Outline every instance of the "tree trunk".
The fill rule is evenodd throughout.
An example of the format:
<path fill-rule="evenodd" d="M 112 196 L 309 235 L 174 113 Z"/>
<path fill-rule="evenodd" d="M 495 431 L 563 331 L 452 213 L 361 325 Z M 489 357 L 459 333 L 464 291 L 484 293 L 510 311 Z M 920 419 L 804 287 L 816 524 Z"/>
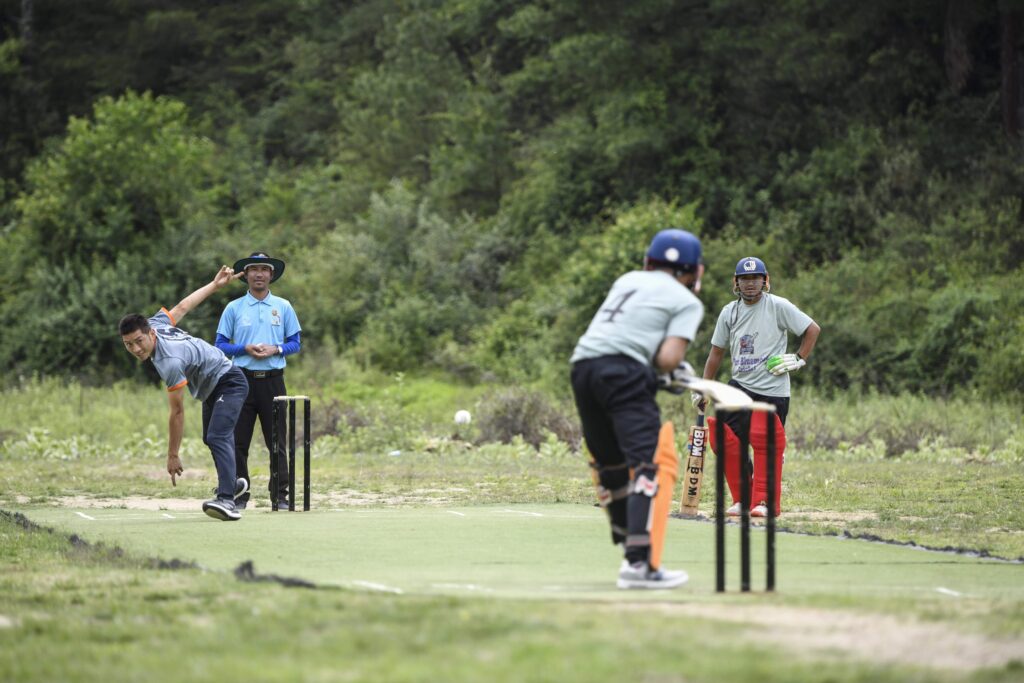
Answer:
<path fill-rule="evenodd" d="M 966 86 L 973 67 L 973 62 L 968 44 L 967 35 L 971 23 L 970 8 L 970 0 L 948 0 L 947 5 L 944 32 L 944 61 L 947 79 L 954 94 L 960 94 Z"/>
<path fill-rule="evenodd" d="M 1001 46 L 1001 69 L 1002 73 L 1001 94 L 1004 132 L 1009 136 L 1015 138 L 1020 135 L 1021 115 L 1021 60 L 1020 47 L 1021 11 L 1004 11 L 1002 15 Z"/>
<path fill-rule="evenodd" d="M 30 47 L 33 37 L 33 26 L 34 0 L 21 0 L 21 15 L 19 21 L 19 36 L 26 50 Z"/>

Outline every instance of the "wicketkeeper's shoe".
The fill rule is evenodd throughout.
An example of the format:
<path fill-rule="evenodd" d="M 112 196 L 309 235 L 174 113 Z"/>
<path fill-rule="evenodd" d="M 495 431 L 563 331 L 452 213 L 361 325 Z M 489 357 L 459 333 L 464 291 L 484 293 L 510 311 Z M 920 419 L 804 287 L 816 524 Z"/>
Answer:
<path fill-rule="evenodd" d="M 741 502 L 736 502 L 726 510 L 726 515 L 732 517 L 737 517 L 741 516 Z"/>
<path fill-rule="evenodd" d="M 652 571 L 646 562 L 631 564 L 624 559 L 620 569 L 616 587 L 622 589 L 674 589 L 688 582 L 688 574 L 681 570 L 668 570 L 663 568 Z"/>
<path fill-rule="evenodd" d="M 750 512 L 750 516 L 754 518 L 766 518 L 768 515 L 768 511 L 767 507 L 766 502 L 762 501 L 752 508 Z"/>
<path fill-rule="evenodd" d="M 238 521 L 241 517 L 241 513 L 237 510 L 233 500 L 227 499 L 216 498 L 203 503 L 202 508 L 207 515 L 221 521 Z"/>
<path fill-rule="evenodd" d="M 248 492 L 249 488 L 249 482 L 244 478 L 237 478 L 236 483 L 234 495 L 234 499 L 236 500 L 243 495 Z"/>

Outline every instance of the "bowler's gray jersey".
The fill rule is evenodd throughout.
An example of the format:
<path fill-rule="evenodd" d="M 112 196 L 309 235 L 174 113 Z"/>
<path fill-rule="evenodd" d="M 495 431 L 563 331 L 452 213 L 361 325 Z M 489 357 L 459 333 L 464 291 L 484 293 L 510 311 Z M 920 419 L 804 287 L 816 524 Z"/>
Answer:
<path fill-rule="evenodd" d="M 579 340 L 571 358 L 571 362 L 604 356 L 623 354 L 651 366 L 654 357 L 663 340 L 671 335 L 693 341 L 703 316 L 704 306 L 694 294 L 668 272 L 656 271 L 632 271 L 618 278 L 584 334 Z"/>
<path fill-rule="evenodd" d="M 787 353 L 787 334 L 803 335 L 813 320 L 787 299 L 766 293 L 758 303 L 751 305 L 735 300 L 724 307 L 719 315 L 712 339 L 713 346 L 729 350 L 732 363 L 732 376 L 746 389 L 765 396 L 786 397 L 790 396 L 790 379 L 788 373 L 777 376 L 771 374 L 764 365 L 771 356 Z"/>
<path fill-rule="evenodd" d="M 222 351 L 204 341 L 193 337 L 176 326 L 165 308 L 147 321 L 156 333 L 157 342 L 151 358 L 159 374 L 171 392 L 187 384 L 192 396 L 201 401 L 206 400 L 213 391 L 221 377 L 233 366 Z"/>

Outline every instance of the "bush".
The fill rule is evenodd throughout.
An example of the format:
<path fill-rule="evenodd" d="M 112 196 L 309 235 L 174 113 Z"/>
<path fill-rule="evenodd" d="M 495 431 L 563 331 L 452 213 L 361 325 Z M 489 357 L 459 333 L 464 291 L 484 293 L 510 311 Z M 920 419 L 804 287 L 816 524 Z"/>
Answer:
<path fill-rule="evenodd" d="M 66 136 L 46 154 L 31 163 L 26 174 L 28 189 L 16 202 L 17 220 L 0 256 L 0 323 L 4 330 L 4 344 L 0 346 L 0 365 L 47 373 L 78 372 L 88 368 L 98 373 L 112 367 L 124 372 L 137 366 L 117 339 L 116 324 L 121 315 L 134 311 L 152 315 L 161 306 L 171 307 L 201 283 L 209 282 L 221 258 L 209 256 L 202 241 L 217 234 L 211 191 L 216 181 L 213 144 L 191 131 L 185 106 L 173 100 L 129 93 L 118 99 L 104 98 L 95 104 L 92 120 L 71 118 Z M 198 329 L 211 335 L 217 312 L 208 307 L 189 318 L 188 330 Z"/>
<path fill-rule="evenodd" d="M 476 420 L 478 435 L 478 443 L 497 442 L 508 444 L 518 437 L 538 449 L 546 440 L 549 433 L 577 450 L 581 440 L 581 434 L 575 417 L 552 404 L 542 392 L 516 387 L 510 387 L 496 392 L 479 401 L 476 410 Z"/>

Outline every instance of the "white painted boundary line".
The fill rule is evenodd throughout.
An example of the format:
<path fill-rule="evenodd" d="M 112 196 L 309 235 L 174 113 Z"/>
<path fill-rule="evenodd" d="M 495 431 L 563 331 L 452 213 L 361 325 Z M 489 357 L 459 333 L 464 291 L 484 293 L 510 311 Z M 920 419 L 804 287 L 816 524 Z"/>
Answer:
<path fill-rule="evenodd" d="M 87 520 L 94 521 L 97 519 L 81 512 L 76 511 L 75 514 Z"/>
<path fill-rule="evenodd" d="M 954 590 L 944 587 L 940 586 L 935 588 L 936 592 L 946 595 L 954 597 L 963 597 L 964 594 Z"/>
<path fill-rule="evenodd" d="M 397 594 L 402 594 L 405 592 L 401 589 L 378 583 L 360 580 L 352 580 L 352 585 L 361 587 L 376 591 Z"/>
<path fill-rule="evenodd" d="M 494 589 L 489 587 L 476 584 L 441 583 L 432 584 L 433 588 L 448 590 L 463 590 L 473 592 L 494 592 Z"/>
<path fill-rule="evenodd" d="M 466 517 L 466 514 L 464 513 L 452 510 L 446 510 L 445 512 L 449 513 L 450 514 L 462 517 Z"/>

